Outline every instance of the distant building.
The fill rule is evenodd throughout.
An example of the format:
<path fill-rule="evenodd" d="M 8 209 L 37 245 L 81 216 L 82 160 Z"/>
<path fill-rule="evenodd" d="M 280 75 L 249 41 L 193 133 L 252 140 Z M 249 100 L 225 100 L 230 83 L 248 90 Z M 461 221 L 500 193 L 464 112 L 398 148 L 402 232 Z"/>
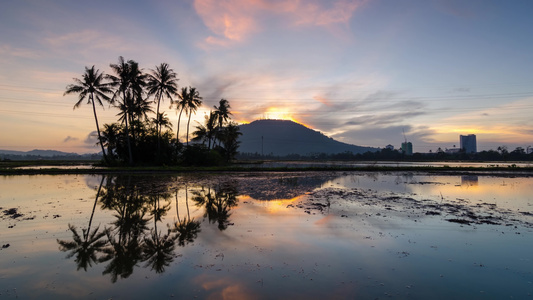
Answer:
<path fill-rule="evenodd" d="M 472 134 L 468 135 L 460 135 L 460 149 L 464 151 L 466 152 L 464 153 L 475 153 L 477 152 L 477 148 L 476 135 Z"/>
<path fill-rule="evenodd" d="M 384 148 L 392 151 L 394 150 L 394 146 L 390 144 L 389 144 Z"/>
<path fill-rule="evenodd" d="M 413 155 L 412 143 L 410 142 L 405 142 L 401 144 L 401 149 L 403 154 L 404 153 L 406 155 Z"/>
<path fill-rule="evenodd" d="M 459 148 L 449 148 L 451 149 L 447 149 L 446 148 L 445 153 L 450 154 L 454 154 L 459 153 L 461 149 Z"/>

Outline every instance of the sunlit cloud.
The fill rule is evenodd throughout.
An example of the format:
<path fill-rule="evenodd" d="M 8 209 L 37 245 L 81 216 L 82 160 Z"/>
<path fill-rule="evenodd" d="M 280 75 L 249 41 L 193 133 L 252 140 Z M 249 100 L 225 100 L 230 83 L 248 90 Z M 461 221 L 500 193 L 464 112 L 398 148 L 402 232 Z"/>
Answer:
<path fill-rule="evenodd" d="M 232 42 L 241 42 L 253 34 L 273 26 L 277 22 L 282 24 L 286 27 L 319 26 L 326 26 L 342 24 L 346 24 L 352 17 L 357 8 L 361 5 L 362 1 L 349 0 L 331 1 L 301 1 L 297 0 L 287 1 L 243 0 L 228 0 L 224 1 L 210 0 L 195 0 L 194 5 L 196 11 L 206 25 L 215 36 L 209 36 L 205 39 L 205 43 L 210 45 L 227 46 Z"/>

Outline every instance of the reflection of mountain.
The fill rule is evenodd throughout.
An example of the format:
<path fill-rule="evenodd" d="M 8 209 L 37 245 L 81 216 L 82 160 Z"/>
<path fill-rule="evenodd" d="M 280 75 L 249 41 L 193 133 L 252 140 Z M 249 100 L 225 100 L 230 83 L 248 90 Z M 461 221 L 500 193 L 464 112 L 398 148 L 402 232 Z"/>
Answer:
<path fill-rule="evenodd" d="M 376 151 L 376 148 L 358 146 L 340 142 L 328 137 L 317 131 L 308 128 L 303 125 L 287 120 L 258 120 L 248 124 L 240 125 L 240 130 L 243 134 L 239 139 L 241 143 L 239 148 L 239 152 L 244 153 L 256 153 L 268 155 L 278 155 L 282 156 L 292 154 L 307 155 L 321 153 L 334 154 L 349 151 L 355 154 L 370 151 Z"/>
<path fill-rule="evenodd" d="M 338 177 L 333 175 L 323 174 L 302 175 L 289 173 L 278 174 L 269 174 L 262 176 L 241 178 L 239 181 L 239 195 L 248 195 L 257 200 L 291 199 L 312 191 L 317 188 L 322 186 L 326 182 Z"/>

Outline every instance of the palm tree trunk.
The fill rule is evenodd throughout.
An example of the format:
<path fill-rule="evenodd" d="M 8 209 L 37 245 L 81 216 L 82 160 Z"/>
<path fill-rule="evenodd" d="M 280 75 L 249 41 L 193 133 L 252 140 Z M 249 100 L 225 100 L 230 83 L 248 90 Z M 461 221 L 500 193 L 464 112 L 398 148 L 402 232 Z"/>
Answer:
<path fill-rule="evenodd" d="M 189 144 L 189 126 L 192 112 L 188 114 L 190 115 L 189 116 L 187 126 L 187 147 Z"/>
<path fill-rule="evenodd" d="M 91 100 L 93 108 L 93 111 L 95 119 L 97 130 L 99 142 L 101 147 L 105 163 L 108 164 L 109 164 L 109 162 L 103 145 L 100 131 L 99 126 L 97 115 L 94 102 L 93 96 L 91 93 Z"/>
<path fill-rule="evenodd" d="M 129 112 L 129 107 L 126 98 L 125 91 L 123 91 L 123 99 L 125 106 L 126 111 L 125 112 L 125 118 L 124 116 L 125 124 L 125 131 L 128 150 L 129 158 L 129 165 L 132 165 L 133 163 L 133 158 L 132 153 L 131 144 L 129 136 L 129 128 L 128 124 Z"/>
<path fill-rule="evenodd" d="M 157 147 L 158 151 L 158 156 L 160 156 L 160 151 L 161 145 L 160 140 L 161 140 L 160 136 L 161 126 L 159 123 L 160 122 L 159 117 L 159 110 L 160 106 L 161 94 L 158 99 L 157 105 L 156 116 L 156 127 L 158 143 Z"/>
<path fill-rule="evenodd" d="M 179 114 L 177 128 L 177 141 L 179 144 L 179 135 L 180 123 L 181 115 L 183 111 L 184 107 L 182 107 Z"/>

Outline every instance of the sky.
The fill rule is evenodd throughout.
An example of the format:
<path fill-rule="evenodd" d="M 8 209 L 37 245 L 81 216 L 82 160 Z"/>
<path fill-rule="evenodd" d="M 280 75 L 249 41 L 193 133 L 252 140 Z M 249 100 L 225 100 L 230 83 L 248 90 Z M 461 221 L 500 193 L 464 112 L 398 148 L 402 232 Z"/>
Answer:
<path fill-rule="evenodd" d="M 34 149 L 47 149 L 81 153 L 99 152 L 94 134 L 96 127 L 91 106 L 85 104 L 74 110 L 76 95 L 63 96 L 66 86 L 82 76 L 86 67 L 94 66 L 102 72 L 111 73 L 110 65 L 118 62 L 119 56 L 136 61 L 147 72 L 165 62 L 178 74 L 179 87 L 195 86 L 203 98 L 203 105 L 193 117 L 192 125 L 203 121 L 205 116 L 222 97 L 230 102 L 234 122 L 247 123 L 259 119 L 290 119 L 343 142 L 364 146 L 381 147 L 391 144 L 397 148 L 406 140 L 412 142 L 414 153 L 459 147 L 459 135 L 477 134 L 478 151 L 494 149 L 504 145 L 510 148 L 533 146 L 533 1 L 527 0 L 397 0 L 211 0 L 141 1 L 1 0 L 0 9 L 0 149 L 27 151 Z M 97 110 L 100 124 L 116 122 L 118 109 L 105 104 Z M 167 99 L 161 106 L 173 123 L 176 132 L 177 114 Z"/>

